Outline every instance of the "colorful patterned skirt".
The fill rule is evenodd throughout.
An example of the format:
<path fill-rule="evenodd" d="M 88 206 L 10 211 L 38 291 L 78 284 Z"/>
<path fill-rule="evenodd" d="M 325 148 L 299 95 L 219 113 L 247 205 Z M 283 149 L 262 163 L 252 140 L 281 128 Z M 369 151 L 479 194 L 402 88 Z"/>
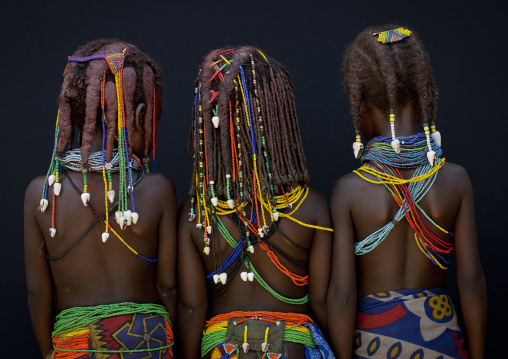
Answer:
<path fill-rule="evenodd" d="M 51 359 L 131 359 L 152 358 L 167 359 L 172 358 L 173 335 L 169 319 L 169 315 L 163 306 L 152 304 L 121 303 L 117 304 L 71 308 L 63 311 L 58 315 L 53 334 L 53 343 L 54 349 Z"/>
<path fill-rule="evenodd" d="M 280 359 L 288 358 L 286 341 L 305 345 L 306 358 L 312 359 L 335 358 L 318 327 L 309 316 L 301 314 L 258 311 L 256 312 L 234 312 L 218 315 L 207 321 L 202 341 L 201 352 L 202 357 L 211 352 L 211 359 L 228 358 L 232 359 L 245 358 L 257 358 Z"/>
<path fill-rule="evenodd" d="M 457 324 L 457 316 L 451 300 L 444 289 L 432 289 L 428 290 L 416 289 L 409 289 L 377 293 L 365 296 L 359 299 L 357 311 L 354 350 L 355 358 L 373 358 L 394 359 L 399 358 L 418 359 L 437 358 L 435 359 L 468 358 L 467 350 L 463 348 L 464 342 L 460 329 Z"/>

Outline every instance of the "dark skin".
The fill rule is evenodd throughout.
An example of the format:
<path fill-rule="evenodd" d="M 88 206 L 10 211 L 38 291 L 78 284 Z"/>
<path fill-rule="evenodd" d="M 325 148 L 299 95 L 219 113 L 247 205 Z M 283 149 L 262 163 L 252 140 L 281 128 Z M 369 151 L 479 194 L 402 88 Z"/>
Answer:
<path fill-rule="evenodd" d="M 52 188 L 48 192 L 49 205 L 44 214 L 37 210 L 45 177 L 36 177 L 26 189 L 24 213 L 25 222 L 24 233 L 24 246 L 29 306 L 33 327 L 44 359 L 53 347 L 51 337 L 55 314 L 53 305 L 55 298 L 58 311 L 78 306 L 90 306 L 123 302 L 152 303 L 162 304 L 173 319 L 175 315 L 176 299 L 176 244 L 177 231 L 176 222 L 177 210 L 175 189 L 171 179 L 159 173 L 148 173 L 135 188 L 136 211 L 140 214 L 138 223 L 122 231 L 111 215 L 109 222 L 114 229 L 132 247 L 147 258 L 159 258 L 156 263 L 149 262 L 137 256 L 124 246 L 111 231 L 107 242 L 103 243 L 100 237 L 106 226 L 100 221 L 70 252 L 59 259 L 50 261 L 46 257 L 46 249 L 51 257 L 59 255 L 73 244 L 96 218 L 90 209 L 82 205 L 80 197 L 64 174 L 59 178 L 63 188 L 57 200 L 55 220 L 57 232 L 54 238 L 50 237 L 52 196 Z M 92 205 L 100 215 L 105 214 L 103 173 L 89 172 L 87 178 Z M 144 147 L 144 116 L 145 104 L 138 104 L 135 111 L 135 121 L 133 135 L 133 153 L 142 158 Z M 78 188 L 83 189 L 83 178 L 81 173 L 69 171 L 69 175 Z M 91 147 L 92 152 L 101 150 L 102 132 L 97 132 Z M 112 173 L 113 188 L 118 189 L 119 173 Z"/>
<path fill-rule="evenodd" d="M 378 292 L 401 289 L 446 287 L 446 273 L 427 258 L 418 248 L 414 238 L 414 231 L 406 220 L 401 220 L 393 229 L 385 241 L 370 253 L 355 257 L 354 245 L 393 219 L 398 207 L 391 195 L 383 185 L 372 184 L 351 173 L 336 181 L 332 191 L 331 210 L 334 228 L 332 273 L 328 295 L 328 313 L 331 321 L 336 324 L 330 328 L 332 346 L 338 358 L 352 358 L 352 353 L 357 297 Z M 431 189 L 419 204 L 436 223 L 454 233 L 454 237 L 445 235 L 423 217 L 424 224 L 437 236 L 455 245 L 458 284 L 469 348 L 470 358 L 483 358 L 487 311 L 486 284 L 479 257 L 475 223 L 472 186 L 464 168 L 446 161 Z M 360 107 L 361 117 L 360 129 L 367 141 L 376 136 L 392 136 L 386 114 L 363 99 Z M 419 116 L 413 103 L 395 108 L 397 136 L 407 136 L 417 133 Z M 415 170 L 399 170 L 404 178 L 410 178 Z"/>
<path fill-rule="evenodd" d="M 278 300 L 257 282 L 243 282 L 238 272 L 233 278 L 227 278 L 231 283 L 222 294 L 214 296 L 207 294 L 205 275 L 214 270 L 213 253 L 207 256 L 203 253 L 203 232 L 195 227 L 197 219 L 189 223 L 190 200 L 188 199 L 179 208 L 178 265 L 179 296 L 178 305 L 178 330 L 180 341 L 181 357 L 194 359 L 200 356 L 200 345 L 205 321 L 216 315 L 236 311 L 264 311 L 291 312 L 307 314 L 313 312 L 323 330 L 327 331 L 326 306 L 326 295 L 331 264 L 331 233 L 302 226 L 287 219 L 282 218 L 279 227 L 285 234 L 299 245 L 310 249 L 306 251 L 296 248 L 278 233 L 273 234 L 270 240 L 289 255 L 300 260 L 310 261 L 308 270 L 298 268 L 279 256 L 280 261 L 291 271 L 299 275 L 309 274 L 309 286 L 297 286 L 285 275 L 278 270 L 259 246 L 255 246 L 255 252 L 251 257 L 253 265 L 268 284 L 279 293 L 289 298 L 300 298 L 309 292 L 309 303 L 299 306 L 288 304 Z M 306 199 L 293 217 L 306 223 L 330 228 L 331 223 L 327 203 L 317 191 L 310 190 Z M 304 348 L 301 344 L 288 343 L 289 357 L 293 359 L 305 358 Z M 222 221 L 236 240 L 240 238 L 239 230 L 228 217 L 222 216 Z M 223 261 L 233 249 L 221 237 L 221 252 Z M 248 217 L 251 210 L 250 205 L 247 209 Z M 266 217 L 270 219 L 270 214 L 265 212 Z"/>

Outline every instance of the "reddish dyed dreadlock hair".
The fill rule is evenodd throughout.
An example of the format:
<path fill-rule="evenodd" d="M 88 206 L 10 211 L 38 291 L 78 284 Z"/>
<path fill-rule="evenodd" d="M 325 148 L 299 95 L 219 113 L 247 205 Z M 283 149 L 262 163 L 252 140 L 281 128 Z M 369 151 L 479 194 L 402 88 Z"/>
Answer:
<path fill-rule="evenodd" d="M 402 26 L 391 24 L 370 27 L 361 32 L 350 46 L 345 51 L 342 64 L 343 86 L 345 93 L 349 98 L 350 110 L 356 129 L 359 129 L 360 113 L 360 102 L 364 99 L 386 113 L 388 122 L 388 112 L 398 105 L 404 105 L 408 103 L 414 103 L 420 113 L 424 123 L 428 123 L 429 109 L 431 113 L 431 120 L 435 122 L 437 110 L 438 92 L 430 64 L 429 56 L 417 34 L 411 28 L 403 27 L 412 31 L 410 36 L 399 41 L 385 44 L 377 41 L 379 36 L 373 34 L 398 28 Z"/>
<path fill-rule="evenodd" d="M 101 124 L 101 76 L 106 76 L 105 96 L 106 116 L 106 159 L 110 162 L 114 146 L 114 136 L 117 125 L 117 100 L 114 83 L 115 79 L 105 59 L 98 59 L 85 62 L 69 62 L 64 73 L 64 80 L 59 97 L 59 111 L 60 141 L 57 151 L 59 157 L 71 145 L 74 134 L 74 124 L 78 127 L 81 134 L 80 142 L 83 166 L 88 162 L 89 150 L 96 131 L 96 126 Z M 161 67 L 146 54 L 142 52 L 134 45 L 115 39 L 99 39 L 80 47 L 72 56 L 84 57 L 96 54 L 109 54 L 126 50 L 124 66 L 123 86 L 126 122 L 127 137 L 129 156 L 132 155 L 131 145 L 134 117 L 134 107 L 140 103 L 146 103 L 146 108 L 144 121 L 145 133 L 145 157 L 149 156 L 149 144 L 152 139 L 152 126 L 153 106 L 155 102 L 155 119 L 159 118 L 162 111 L 162 100 L 163 84 Z"/>
<path fill-rule="evenodd" d="M 235 49 L 224 48 L 211 51 L 204 59 L 196 83 L 196 93 L 192 123 L 189 139 L 189 151 L 193 156 L 193 175 L 189 194 L 195 196 L 199 186 L 213 180 L 217 197 L 225 198 L 227 187 L 226 174 L 234 177 L 241 169 L 246 185 L 242 187 L 246 197 L 253 197 L 253 150 L 257 148 L 256 162 L 258 173 L 258 179 L 262 193 L 269 193 L 271 184 L 274 193 L 280 193 L 280 185 L 291 187 L 308 183 L 309 179 L 301 138 L 295 104 L 294 90 L 290 76 L 284 66 L 255 47 L 243 46 Z M 238 194 L 242 189 L 239 181 L 232 181 L 232 194 Z M 220 120 L 220 127 L 215 129 L 212 121 L 215 110 Z M 206 195 L 210 199 L 210 188 L 207 186 Z M 241 82 L 241 75 L 245 81 L 245 92 Z"/>

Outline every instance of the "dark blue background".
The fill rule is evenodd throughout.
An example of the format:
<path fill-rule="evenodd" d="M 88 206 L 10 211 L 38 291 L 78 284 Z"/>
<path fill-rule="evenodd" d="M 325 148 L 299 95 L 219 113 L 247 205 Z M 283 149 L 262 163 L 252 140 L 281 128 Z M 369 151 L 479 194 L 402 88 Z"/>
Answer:
<path fill-rule="evenodd" d="M 157 170 L 172 177 L 177 187 L 179 203 L 186 197 L 191 165 L 186 146 L 194 88 L 193 84 L 201 58 L 212 49 L 227 45 L 248 44 L 258 46 L 285 65 L 293 76 L 300 123 L 311 179 L 310 185 L 329 197 L 331 187 L 336 179 L 357 167 L 351 148 L 354 136 L 347 100 L 341 89 L 340 63 L 344 49 L 362 29 L 370 25 L 394 22 L 410 26 L 418 32 L 429 52 L 440 92 L 440 99 L 437 126 L 443 137 L 444 156 L 450 161 L 463 165 L 468 171 L 474 184 L 480 251 L 489 289 L 489 319 L 487 339 L 487 358 L 504 357 L 504 330 L 508 317 L 504 308 L 505 299 L 507 238 L 505 227 L 507 220 L 504 161 L 506 157 L 506 116 L 504 111 L 507 75 L 506 64 L 506 2 L 424 1 L 389 2 L 359 1 L 185 1 L 92 1 L 43 1 L 2 3 L 0 10 L 1 80 L 2 119 L 1 144 L 4 157 L 0 214 L 3 235 L 1 245 L 1 310 L 0 337 L 2 357 L 35 358 L 40 356 L 28 313 L 24 275 L 22 211 L 24 190 L 32 178 L 45 173 L 49 165 L 57 107 L 56 102 L 67 57 L 80 45 L 97 38 L 116 37 L 135 44 L 163 66 L 165 85 L 164 107 L 157 146 Z M 449 288 L 457 305 L 458 301 L 454 269 L 449 269 Z"/>

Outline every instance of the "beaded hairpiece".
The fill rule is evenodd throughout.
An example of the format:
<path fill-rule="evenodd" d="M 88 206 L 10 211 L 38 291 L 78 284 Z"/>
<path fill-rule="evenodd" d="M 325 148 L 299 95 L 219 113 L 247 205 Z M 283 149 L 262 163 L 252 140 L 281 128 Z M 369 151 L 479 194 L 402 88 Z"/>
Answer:
<path fill-rule="evenodd" d="M 118 209 L 115 214 L 115 219 L 123 230 L 129 225 L 137 223 L 139 216 L 135 209 L 132 175 L 132 162 L 136 157 L 130 158 L 127 143 L 127 135 L 126 131 L 123 92 L 123 68 L 127 49 L 120 52 L 108 54 L 96 54 L 84 57 L 68 56 L 68 62 L 87 62 L 92 60 L 105 59 L 114 77 L 117 97 L 118 117 L 117 122 L 118 156 L 114 156 L 115 163 L 107 162 L 105 145 L 106 137 L 105 94 L 104 96 L 106 73 L 100 78 L 101 82 L 100 90 L 103 138 L 102 136 L 102 166 L 100 170 L 103 176 L 105 192 L 105 206 L 106 210 L 105 231 L 102 235 L 102 239 L 105 243 L 109 237 L 109 222 L 108 200 L 113 203 L 116 195 L 112 181 L 111 173 L 112 169 L 118 170 L 120 175 Z M 53 196 L 52 225 L 50 229 L 50 234 L 52 238 L 56 235 L 55 222 L 55 212 L 56 198 L 60 193 L 62 188 L 59 179 L 62 168 L 62 158 L 56 156 L 56 151 L 60 138 L 59 115 L 58 113 L 55 131 L 55 140 L 51 163 L 46 178 L 43 188 L 42 198 L 40 202 L 40 209 L 43 213 L 48 206 L 47 193 L 49 185 L 54 187 Z M 87 175 L 88 169 L 81 163 L 81 171 L 83 175 L 84 188 L 80 198 L 86 207 L 91 198 L 87 190 Z M 132 211 L 128 209 L 127 198 L 130 193 L 131 199 Z M 154 93 L 154 122 L 155 120 L 155 91 Z M 155 143 L 155 134 L 152 139 Z"/>
<path fill-rule="evenodd" d="M 267 110 L 263 105 L 263 96 L 271 96 L 283 89 L 275 88 L 276 79 L 269 61 L 261 51 L 254 49 L 250 52 L 234 49 L 229 49 L 209 55 L 210 60 L 200 72 L 195 91 L 192 132 L 191 133 L 194 168 L 193 178 L 195 191 L 192 192 L 189 221 L 197 220 L 196 227 L 202 231 L 204 244 L 203 252 L 206 256 L 212 254 L 215 265 L 214 271 L 205 276 L 223 289 L 228 283 L 228 274 L 233 275 L 238 271 L 243 282 L 257 280 L 264 283 L 249 259 L 256 245 L 270 257 L 271 261 L 297 285 L 307 285 L 309 276 L 301 276 L 290 272 L 278 259 L 276 255 L 261 239 L 272 234 L 281 217 L 297 221 L 290 216 L 296 211 L 309 191 L 301 186 L 294 186 L 287 195 L 281 183 L 282 195 L 277 195 L 272 178 L 277 169 L 270 163 L 277 154 L 270 151 L 267 134 L 272 124 L 266 122 Z M 237 242 L 219 218 L 226 215 L 236 222 L 242 236 Z M 221 236 L 234 248 L 225 260 L 221 255 Z M 267 67 L 270 72 L 267 77 L 259 77 L 260 66 Z M 289 215 L 278 211 L 285 208 L 292 208 L 294 203 L 295 207 Z M 246 207 L 250 201 L 252 212 L 248 217 Z M 331 230 L 298 222 L 299 224 L 319 229 Z M 210 158 L 210 154 L 216 149 L 218 157 Z M 291 300 L 274 293 L 281 300 Z M 303 298 L 296 301 L 303 304 L 307 298 Z M 283 157 L 279 161 L 284 165 Z M 267 290 L 273 290 L 266 285 Z"/>
<path fill-rule="evenodd" d="M 381 32 L 373 33 L 374 36 L 378 34 L 378 42 L 387 43 L 391 43 L 399 41 L 409 36 L 410 36 L 411 32 L 410 30 L 402 28 L 400 28 L 394 29 Z"/>

